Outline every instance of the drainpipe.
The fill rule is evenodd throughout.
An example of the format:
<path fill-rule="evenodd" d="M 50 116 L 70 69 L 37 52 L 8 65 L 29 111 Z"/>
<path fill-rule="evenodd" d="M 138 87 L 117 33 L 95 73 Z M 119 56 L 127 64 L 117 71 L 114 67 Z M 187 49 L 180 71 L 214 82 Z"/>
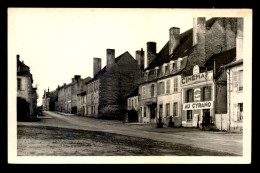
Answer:
<path fill-rule="evenodd" d="M 229 94 L 229 100 L 228 104 L 229 108 L 229 127 L 228 128 L 230 132 L 231 129 L 231 117 L 230 112 L 231 114 L 230 109 L 231 111 L 230 106 L 230 98 L 231 100 L 230 91 L 230 69 L 227 70 L 229 71 L 227 71 L 229 75 L 229 92 L 228 90 Z"/>

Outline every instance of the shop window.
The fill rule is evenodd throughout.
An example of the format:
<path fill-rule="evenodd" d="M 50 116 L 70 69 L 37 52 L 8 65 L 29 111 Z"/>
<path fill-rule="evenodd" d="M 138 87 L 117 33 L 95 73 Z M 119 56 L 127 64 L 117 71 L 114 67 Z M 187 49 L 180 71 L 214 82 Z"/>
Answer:
<path fill-rule="evenodd" d="M 170 103 L 166 104 L 166 115 L 167 117 L 170 116 L 170 104 L 168 104 Z"/>
<path fill-rule="evenodd" d="M 166 93 L 169 94 L 170 92 L 170 80 L 167 80 L 166 83 Z"/>
<path fill-rule="evenodd" d="M 192 119 L 192 110 L 187 110 L 187 121 L 191 121 Z"/>
<path fill-rule="evenodd" d="M 238 114 L 236 115 L 238 115 L 237 119 L 239 120 L 237 121 L 242 121 L 243 119 L 243 103 L 238 103 Z"/>
<path fill-rule="evenodd" d="M 178 92 L 178 78 L 174 78 L 174 92 Z"/>
<path fill-rule="evenodd" d="M 178 103 L 176 101 L 173 105 L 173 116 L 178 116 Z"/>

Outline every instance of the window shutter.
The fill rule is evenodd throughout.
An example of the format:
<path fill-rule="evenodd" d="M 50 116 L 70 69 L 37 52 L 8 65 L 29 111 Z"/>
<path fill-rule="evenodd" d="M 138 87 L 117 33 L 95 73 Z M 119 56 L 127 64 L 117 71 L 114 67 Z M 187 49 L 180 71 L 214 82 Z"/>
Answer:
<path fill-rule="evenodd" d="M 188 90 L 186 90 L 185 89 L 184 94 L 185 103 L 187 103 L 188 99 Z"/>
<path fill-rule="evenodd" d="M 208 100 L 211 100 L 211 86 L 208 86 Z"/>
<path fill-rule="evenodd" d="M 237 91 L 238 81 L 238 72 L 237 71 L 233 71 L 232 75 L 233 81 L 232 80 L 233 86 L 233 90 L 236 91 Z"/>
<path fill-rule="evenodd" d="M 201 93 L 200 96 L 201 96 L 200 100 L 203 101 L 204 101 L 203 98 L 203 87 L 200 88 Z"/>

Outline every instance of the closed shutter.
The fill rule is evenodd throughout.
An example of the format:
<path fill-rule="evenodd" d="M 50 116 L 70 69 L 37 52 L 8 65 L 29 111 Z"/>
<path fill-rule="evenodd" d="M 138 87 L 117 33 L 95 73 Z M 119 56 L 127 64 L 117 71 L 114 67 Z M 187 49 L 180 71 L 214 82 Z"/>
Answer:
<path fill-rule="evenodd" d="M 233 86 L 233 90 L 236 91 L 237 91 L 238 83 L 238 72 L 237 71 L 233 71 L 232 76 L 233 82 L 232 80 Z"/>
<path fill-rule="evenodd" d="M 211 86 L 208 86 L 208 100 L 211 100 L 211 92 L 212 94 L 211 90 Z"/>

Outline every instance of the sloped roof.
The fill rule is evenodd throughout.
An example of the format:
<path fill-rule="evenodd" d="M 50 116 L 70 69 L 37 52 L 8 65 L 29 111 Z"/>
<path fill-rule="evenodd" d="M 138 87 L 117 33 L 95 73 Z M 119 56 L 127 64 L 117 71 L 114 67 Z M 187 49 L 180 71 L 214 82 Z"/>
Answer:
<path fill-rule="evenodd" d="M 156 57 L 149 65 L 145 70 L 147 70 L 155 68 L 156 66 L 160 66 L 165 63 L 167 63 L 172 60 L 177 60 L 177 58 L 184 57 L 188 55 L 192 51 L 193 47 L 193 28 L 190 29 L 186 31 L 181 34 L 180 35 L 180 42 L 179 44 L 171 55 L 169 55 L 169 41 L 167 41 L 167 42 L 157 55 Z M 212 18 L 206 21 L 206 27 L 209 28 L 213 25 L 218 18 Z"/>
<path fill-rule="evenodd" d="M 208 68 L 209 69 L 214 69 L 214 59 L 215 61 L 215 69 L 216 71 L 215 78 L 217 78 L 221 75 L 222 71 L 221 70 L 221 66 L 223 66 L 227 64 L 229 64 L 235 60 L 236 56 L 236 48 L 232 48 L 234 49 L 227 50 L 219 53 L 212 56 L 205 62 L 204 66 Z"/>
<path fill-rule="evenodd" d="M 139 87 L 135 88 L 135 91 L 134 89 L 132 93 L 131 93 L 127 96 L 128 98 L 131 97 L 138 96 L 138 88 Z"/>
<path fill-rule="evenodd" d="M 95 80 L 99 78 L 105 73 L 106 73 L 106 66 L 98 72 L 92 79 L 86 82 L 86 84 L 90 83 Z M 117 57 L 115 59 L 115 63 L 117 63 L 121 58 L 127 54 L 128 54 L 136 61 L 128 51 L 125 52 Z"/>

